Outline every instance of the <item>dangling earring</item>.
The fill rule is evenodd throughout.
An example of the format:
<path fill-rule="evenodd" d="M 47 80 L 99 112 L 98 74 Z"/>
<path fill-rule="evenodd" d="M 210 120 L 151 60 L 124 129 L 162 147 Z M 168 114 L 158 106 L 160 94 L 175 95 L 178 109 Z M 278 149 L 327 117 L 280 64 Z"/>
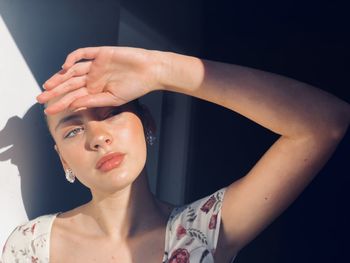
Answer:
<path fill-rule="evenodd" d="M 74 183 L 75 179 L 75 176 L 73 172 L 70 168 L 66 168 L 68 169 L 65 169 L 65 176 L 68 182 L 73 183 Z"/>
<path fill-rule="evenodd" d="M 151 146 L 155 143 L 156 139 L 156 137 L 153 133 L 151 129 L 146 129 L 146 139 L 147 143 Z"/>
<path fill-rule="evenodd" d="M 156 130 L 151 128 L 151 127 L 155 127 L 155 124 L 153 119 L 148 109 L 145 105 L 141 104 L 139 105 L 141 109 L 141 111 L 140 109 L 142 123 L 144 127 L 146 142 L 151 146 L 155 143 L 156 139 L 156 137 L 153 131 Z"/>

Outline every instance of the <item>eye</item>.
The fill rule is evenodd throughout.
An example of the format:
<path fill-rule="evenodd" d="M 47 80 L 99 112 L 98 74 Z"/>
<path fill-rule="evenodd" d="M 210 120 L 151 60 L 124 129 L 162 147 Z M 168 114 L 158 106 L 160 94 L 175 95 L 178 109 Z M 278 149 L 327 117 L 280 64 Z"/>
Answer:
<path fill-rule="evenodd" d="M 69 131 L 64 137 L 65 139 L 67 138 L 71 138 L 82 132 L 84 129 L 83 127 L 77 127 L 79 128 L 74 128 L 74 129 Z"/>

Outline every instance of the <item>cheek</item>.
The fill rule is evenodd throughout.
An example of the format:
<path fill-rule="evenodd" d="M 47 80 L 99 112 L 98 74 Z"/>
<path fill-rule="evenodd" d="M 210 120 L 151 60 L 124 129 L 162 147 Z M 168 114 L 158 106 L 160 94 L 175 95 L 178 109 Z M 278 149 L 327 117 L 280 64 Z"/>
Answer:
<path fill-rule="evenodd" d="M 143 128 L 141 121 L 134 115 L 133 116 L 130 120 L 126 129 L 124 129 L 123 134 L 121 134 L 122 138 L 121 138 L 126 144 L 125 146 L 129 148 L 124 150 L 132 152 L 138 155 L 142 158 L 145 155 L 146 151 L 146 145 Z"/>
<path fill-rule="evenodd" d="M 110 131 L 113 138 L 112 146 L 113 150 L 125 152 L 129 157 L 127 168 L 126 166 L 128 177 L 135 177 L 141 172 L 145 164 L 147 156 L 147 148 L 142 123 L 136 115 L 131 113 L 126 113 L 128 114 L 122 122 L 111 123 L 111 127 L 106 128 Z M 85 184 L 90 186 L 90 183 L 85 181 L 90 179 L 84 177 L 90 177 L 91 172 L 96 160 L 96 153 L 85 150 L 85 141 L 83 136 L 81 139 L 74 140 L 68 145 L 61 145 L 63 156 L 69 165 L 77 175 L 78 178 Z"/>
<path fill-rule="evenodd" d="M 67 165 L 72 169 L 73 169 L 75 173 L 79 173 L 79 169 L 85 166 L 88 161 L 89 161 L 86 154 L 84 154 L 84 143 L 81 141 L 76 141 L 66 145 L 62 144 L 59 147 L 61 153 L 61 157 L 65 160 L 66 164 Z M 79 156 L 79 158 L 76 157 Z"/>

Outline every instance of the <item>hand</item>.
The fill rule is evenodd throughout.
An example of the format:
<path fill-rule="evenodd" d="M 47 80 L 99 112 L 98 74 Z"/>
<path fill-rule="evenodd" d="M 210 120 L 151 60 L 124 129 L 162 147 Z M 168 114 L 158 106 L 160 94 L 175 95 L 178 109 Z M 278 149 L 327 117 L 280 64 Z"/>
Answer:
<path fill-rule="evenodd" d="M 160 52 L 136 48 L 120 47 L 91 47 L 78 49 L 68 55 L 60 71 L 47 80 L 44 84 L 45 91 L 37 97 L 38 102 L 45 103 L 52 101 L 45 111 L 48 114 L 54 114 L 69 108 L 74 109 L 82 107 L 90 107 L 119 106 L 144 95 L 154 90 L 162 89 L 159 76 L 161 71 Z"/>

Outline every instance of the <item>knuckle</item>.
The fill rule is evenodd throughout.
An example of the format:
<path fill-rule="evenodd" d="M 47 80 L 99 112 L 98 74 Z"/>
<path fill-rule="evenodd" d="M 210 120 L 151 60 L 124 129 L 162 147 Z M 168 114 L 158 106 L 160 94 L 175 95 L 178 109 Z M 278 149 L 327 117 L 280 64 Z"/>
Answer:
<path fill-rule="evenodd" d="M 88 76 L 84 76 L 83 78 L 82 76 L 83 81 L 83 85 L 85 85 L 86 86 L 88 82 L 87 77 Z"/>
<path fill-rule="evenodd" d="M 70 85 L 75 87 L 80 85 L 80 81 L 79 78 L 74 78 L 73 80 L 72 78 Z"/>
<path fill-rule="evenodd" d="M 70 75 L 69 73 L 70 76 L 75 76 L 77 73 L 77 69 L 73 67 L 70 71 Z"/>
<path fill-rule="evenodd" d="M 78 77 L 76 78 L 71 79 L 70 83 L 70 87 L 71 86 L 77 87 L 80 86 L 82 82 L 81 80 L 82 79 Z"/>
<path fill-rule="evenodd" d="M 69 89 L 71 88 L 73 83 L 68 81 L 69 82 L 65 83 L 64 88 L 65 91 L 71 90 Z"/>
<path fill-rule="evenodd" d="M 84 51 L 84 49 L 82 48 L 78 48 L 76 51 L 76 55 L 80 56 L 83 55 Z"/>
<path fill-rule="evenodd" d="M 58 90 L 54 89 L 50 91 L 50 93 L 51 97 L 55 97 L 59 95 L 59 94 Z"/>

